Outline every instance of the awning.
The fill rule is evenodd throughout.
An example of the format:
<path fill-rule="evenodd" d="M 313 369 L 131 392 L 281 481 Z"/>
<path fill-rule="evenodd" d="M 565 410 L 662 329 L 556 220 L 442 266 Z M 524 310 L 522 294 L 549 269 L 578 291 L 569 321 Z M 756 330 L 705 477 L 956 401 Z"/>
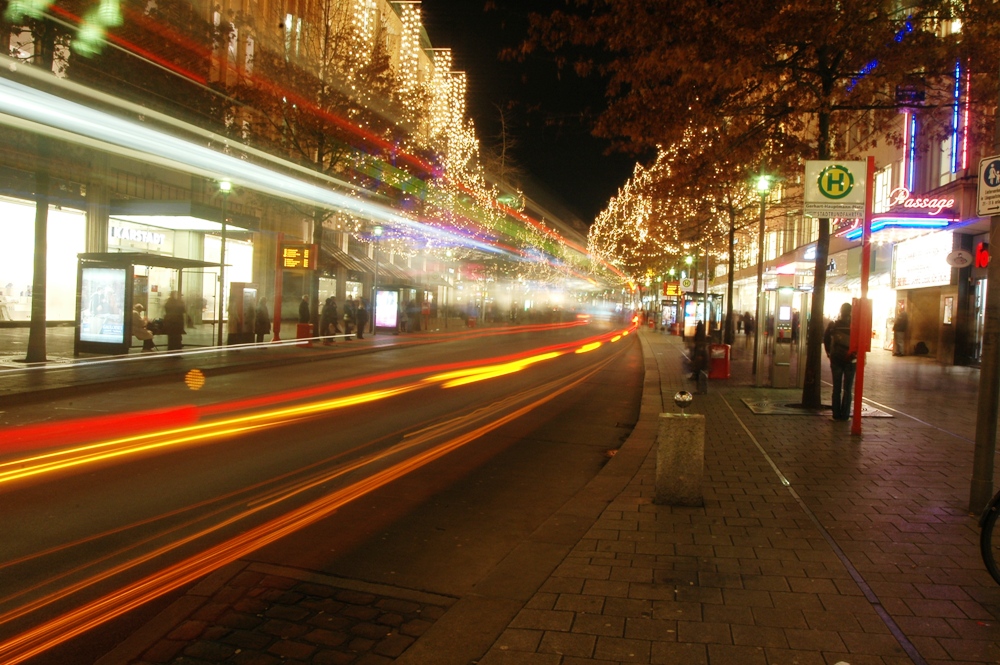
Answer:
<path fill-rule="evenodd" d="M 125 267 L 137 265 L 141 266 L 156 267 L 179 270 L 198 268 L 218 268 L 220 263 L 137 252 L 108 252 L 106 253 L 82 253 L 77 255 L 80 261 L 106 264 L 116 267 Z"/>
<path fill-rule="evenodd" d="M 374 270 L 369 270 L 365 265 L 346 252 L 337 247 L 331 243 L 324 243 L 322 247 L 322 259 L 331 260 L 345 267 L 348 271 L 360 273 L 370 273 Z"/>
<path fill-rule="evenodd" d="M 132 200 L 111 200 L 109 216 L 114 219 L 174 230 L 185 230 L 207 232 L 221 232 L 221 221 L 223 212 L 221 208 L 185 200 Z M 227 229 L 235 231 L 257 231 L 261 228 L 258 218 L 226 209 Z"/>

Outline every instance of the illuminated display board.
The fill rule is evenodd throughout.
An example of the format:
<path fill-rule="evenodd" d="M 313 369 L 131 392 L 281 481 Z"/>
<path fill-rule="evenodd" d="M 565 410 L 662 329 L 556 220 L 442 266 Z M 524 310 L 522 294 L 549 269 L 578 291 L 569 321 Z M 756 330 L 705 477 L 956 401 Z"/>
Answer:
<path fill-rule="evenodd" d="M 317 246 L 313 244 L 291 244 L 285 243 L 281 245 L 281 251 L 282 267 L 285 269 L 297 269 L 312 270 L 316 269 L 318 257 Z"/>
<path fill-rule="evenodd" d="M 82 269 L 80 326 L 80 341 L 123 344 L 130 338 L 126 336 L 126 287 L 127 271 L 123 268 L 94 268 L 86 267 Z"/>
<path fill-rule="evenodd" d="M 953 249 L 952 233 L 945 231 L 922 236 L 897 243 L 894 248 L 893 261 L 893 289 L 914 288 L 947 285 L 952 282 L 952 268 L 947 262 L 947 256 Z"/>

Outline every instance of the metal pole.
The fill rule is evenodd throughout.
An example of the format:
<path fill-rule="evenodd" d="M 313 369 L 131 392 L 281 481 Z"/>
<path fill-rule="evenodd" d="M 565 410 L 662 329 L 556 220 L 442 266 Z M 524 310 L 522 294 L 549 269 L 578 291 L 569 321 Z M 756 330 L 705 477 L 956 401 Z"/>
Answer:
<path fill-rule="evenodd" d="M 766 211 L 767 192 L 761 192 L 761 197 L 758 242 L 757 289 L 756 319 L 754 329 L 754 338 L 752 372 L 758 377 L 758 368 L 760 348 L 760 336 L 763 323 L 762 319 L 763 299 L 763 276 L 764 242 Z M 759 379 L 755 384 L 760 385 Z"/>
<path fill-rule="evenodd" d="M 1000 262 L 991 257 L 987 267 L 987 290 L 984 317 L 983 342 L 977 410 L 976 433 L 969 510 L 973 514 L 980 514 L 991 498 L 993 491 L 993 475 L 997 430 L 997 408 L 1000 403 L 1000 374 L 997 367 L 1000 362 Z M 989 241 L 991 254 L 996 253 L 1000 245 L 1000 215 L 992 215 L 990 221 Z M 995 123 L 993 154 L 1000 154 L 1000 108 L 998 108 Z"/>
<path fill-rule="evenodd" d="M 222 189 L 222 196 L 221 242 L 220 251 L 219 293 L 218 302 L 218 318 L 217 345 L 222 347 L 223 341 L 223 324 L 225 293 L 225 281 L 224 277 L 225 269 L 225 254 L 227 233 L 226 214 L 226 206 L 228 190 Z"/>
<path fill-rule="evenodd" d="M 373 338 L 376 334 L 377 327 L 376 323 L 377 303 L 378 267 L 379 269 L 379 236 L 375 235 L 375 267 L 373 291 L 372 304 L 372 332 Z"/>
<path fill-rule="evenodd" d="M 861 271 L 861 311 L 853 314 L 853 316 L 863 315 L 869 324 L 864 328 L 858 327 L 859 334 L 857 356 L 856 381 L 854 399 L 854 409 L 852 427 L 852 435 L 861 435 L 861 415 L 866 355 L 866 351 L 871 340 L 871 318 L 868 301 L 868 290 L 870 273 L 871 251 L 871 227 L 873 200 L 875 159 L 872 155 L 867 158 L 866 175 L 865 207 L 863 225 Z"/>

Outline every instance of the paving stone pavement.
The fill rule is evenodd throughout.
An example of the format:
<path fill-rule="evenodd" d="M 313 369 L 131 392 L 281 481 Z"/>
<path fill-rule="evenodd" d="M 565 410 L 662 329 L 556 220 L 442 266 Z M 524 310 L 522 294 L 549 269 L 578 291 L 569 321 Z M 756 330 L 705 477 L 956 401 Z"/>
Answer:
<path fill-rule="evenodd" d="M 533 593 L 510 597 L 486 652 L 473 662 L 483 665 L 569 665 L 616 663 L 736 665 L 925 665 L 1000 663 L 1000 589 L 987 574 L 978 555 L 978 526 L 966 510 L 972 459 L 969 420 L 975 417 L 975 369 L 942 368 L 925 359 L 893 358 L 886 352 L 872 353 L 866 390 L 893 418 L 864 418 L 862 437 L 851 436 L 849 423 L 832 421 L 828 411 L 801 415 L 754 415 L 742 400 L 799 401 L 800 390 L 753 389 L 745 349 L 735 348 L 732 379 L 711 381 L 708 395 L 697 395 L 690 411 L 706 416 L 705 505 L 699 508 L 654 505 L 656 421 L 660 412 L 675 412 L 672 394 L 695 386 L 684 377 L 683 344 L 676 338 L 645 330 L 640 333 L 647 370 L 640 423 L 602 475 L 625 457 L 636 463 L 594 521 Z M 449 663 L 428 653 L 464 600 L 240 562 L 209 576 L 117 653 L 137 653 L 125 662 L 186 664 L 357 663 Z"/>
<path fill-rule="evenodd" d="M 187 593 L 179 622 L 171 630 L 148 645 L 144 635 L 132 636 L 142 647 L 142 654 L 131 662 L 141 665 L 172 663 L 179 665 L 197 665 L 220 663 L 239 665 L 271 665 L 301 663 L 320 665 L 378 665 L 393 662 L 455 602 L 455 598 L 345 579 L 264 564 L 235 563 L 212 576 Z"/>
<path fill-rule="evenodd" d="M 742 398 L 798 401 L 801 392 L 749 388 L 748 362 L 735 362 L 733 379 L 711 382 L 709 394 L 696 396 L 691 412 L 706 415 L 705 507 L 688 508 L 654 505 L 655 450 L 651 450 L 640 471 L 526 605 L 482 659 L 480 665 L 571 665 L 591 663 L 866 665 L 1000 663 L 1000 589 L 986 573 L 978 553 L 978 527 L 966 511 L 973 449 L 962 431 L 952 436 L 928 421 L 935 413 L 925 410 L 892 418 L 864 418 L 862 437 L 851 437 L 849 423 L 833 422 L 829 415 L 752 415 Z M 670 396 L 678 389 L 694 389 L 684 378 L 680 343 L 674 338 L 643 332 L 644 351 L 656 357 L 665 411 L 676 412 Z M 931 363 L 907 358 L 892 368 L 888 353 L 874 358 L 869 380 L 893 379 L 902 366 L 912 379 L 906 384 L 872 386 L 888 402 L 894 392 L 919 390 L 915 372 L 928 371 L 940 387 L 940 371 Z M 974 402 L 959 390 L 936 394 L 945 428 L 963 410 L 974 418 Z M 969 370 L 957 367 L 958 380 L 967 385 Z"/>

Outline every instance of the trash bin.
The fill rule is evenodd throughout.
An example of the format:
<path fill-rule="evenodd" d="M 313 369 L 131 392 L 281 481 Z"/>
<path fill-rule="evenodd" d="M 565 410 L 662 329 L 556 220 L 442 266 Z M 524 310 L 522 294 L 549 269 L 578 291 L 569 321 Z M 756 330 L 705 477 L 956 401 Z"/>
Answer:
<path fill-rule="evenodd" d="M 477 324 L 477 320 L 476 317 L 473 317 L 469 316 L 466 323 L 468 328 L 475 328 Z"/>
<path fill-rule="evenodd" d="M 298 323 L 296 329 L 296 339 L 303 340 L 309 340 L 312 336 L 312 324 L 308 323 Z M 312 344 L 311 340 L 309 341 L 305 341 L 298 344 L 300 346 L 311 346 Z"/>
<path fill-rule="evenodd" d="M 730 378 L 730 345 L 726 344 L 711 344 L 709 351 L 709 359 L 710 363 L 709 374 L 709 378 L 714 379 L 726 379 Z"/>

